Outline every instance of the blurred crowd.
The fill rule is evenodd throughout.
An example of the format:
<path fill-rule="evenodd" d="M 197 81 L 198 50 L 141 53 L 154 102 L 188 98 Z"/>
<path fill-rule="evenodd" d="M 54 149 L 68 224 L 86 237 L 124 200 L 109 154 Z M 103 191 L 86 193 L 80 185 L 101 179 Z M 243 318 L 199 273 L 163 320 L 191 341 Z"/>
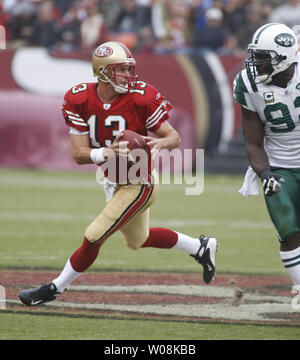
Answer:
<path fill-rule="evenodd" d="M 7 48 L 16 49 L 23 46 L 38 46 L 45 47 L 52 51 L 74 52 L 72 51 L 90 52 L 100 43 L 111 40 L 121 41 L 135 52 L 149 52 L 162 53 L 179 52 L 186 53 L 210 49 L 222 54 L 239 55 L 245 51 L 253 33 L 259 26 L 269 22 L 281 22 L 291 27 L 300 24 L 300 0 L 158 0 L 2 0 L 0 4 L 0 24 L 6 28 Z"/>

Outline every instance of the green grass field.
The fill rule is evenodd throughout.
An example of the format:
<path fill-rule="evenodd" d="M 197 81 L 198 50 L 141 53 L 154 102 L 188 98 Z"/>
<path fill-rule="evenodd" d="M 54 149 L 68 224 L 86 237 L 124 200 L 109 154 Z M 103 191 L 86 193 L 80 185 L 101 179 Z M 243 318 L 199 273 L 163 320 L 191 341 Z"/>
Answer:
<path fill-rule="evenodd" d="M 85 228 L 89 223 L 101 210 L 105 201 L 103 189 L 97 184 L 93 173 L 71 172 L 50 172 L 34 170 L 13 170 L 1 169 L 0 174 L 0 221 L 1 227 L 0 238 L 0 285 L 1 283 L 1 269 L 47 269 L 60 270 L 64 265 L 68 257 L 81 245 Z M 219 250 L 217 256 L 217 273 L 262 274 L 274 274 L 287 276 L 279 257 L 279 247 L 274 229 L 269 219 L 262 195 L 248 198 L 241 196 L 238 192 L 243 180 L 243 176 L 205 176 L 204 193 L 198 196 L 185 196 L 184 185 L 162 185 L 159 197 L 151 208 L 151 226 L 164 226 L 197 237 L 202 233 L 217 237 L 219 244 Z M 132 327 L 131 339 L 299 339 L 299 329 L 295 328 L 246 325 L 223 325 L 187 323 L 177 324 L 165 321 L 159 322 L 107 319 L 97 320 L 56 317 L 15 313 L 7 313 L 3 310 L 0 314 L 1 327 L 0 339 L 129 339 L 127 328 Z M 189 257 L 180 252 L 155 249 L 142 249 L 134 252 L 126 247 L 117 233 L 105 243 L 101 250 L 101 254 L 92 266 L 90 271 L 103 269 L 190 272 L 199 272 L 199 266 Z"/>

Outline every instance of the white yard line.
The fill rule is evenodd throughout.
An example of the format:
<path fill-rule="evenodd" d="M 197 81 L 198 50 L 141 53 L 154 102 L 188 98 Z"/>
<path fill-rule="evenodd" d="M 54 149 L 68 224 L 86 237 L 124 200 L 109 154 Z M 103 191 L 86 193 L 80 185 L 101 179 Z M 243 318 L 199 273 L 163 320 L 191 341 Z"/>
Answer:
<path fill-rule="evenodd" d="M 0 175 L 0 185 L 19 187 L 33 187 L 46 188 L 81 189 L 97 189 L 102 190 L 101 186 L 96 181 L 96 177 L 92 173 L 89 179 L 81 179 L 72 177 L 68 178 L 60 177 L 36 177 L 28 176 L 20 177 L 8 175 Z M 211 193 L 233 193 L 238 194 L 238 191 L 242 184 L 242 179 L 240 185 L 213 185 L 208 183 L 204 183 L 204 192 Z M 163 191 L 184 191 L 185 187 L 191 185 L 183 184 L 176 184 L 175 182 L 171 182 L 171 184 L 160 184 L 160 189 Z"/>
<path fill-rule="evenodd" d="M 146 293 L 165 294 L 208 297 L 225 298 L 233 298 L 236 290 L 234 287 L 218 286 L 184 285 L 111 285 L 73 285 L 68 288 L 69 290 L 78 291 L 108 292 L 116 292 L 139 293 Z M 280 303 L 290 303 L 291 298 L 282 296 L 264 295 L 253 293 L 246 293 L 243 300 Z"/>
<path fill-rule="evenodd" d="M 101 310 L 170 316 L 191 317 L 229 320 L 268 321 L 280 321 L 284 323 L 291 322 L 291 314 L 299 315 L 299 310 L 293 308 L 292 303 L 292 297 L 270 295 L 257 292 L 248 292 L 244 289 L 244 296 L 239 306 L 234 305 L 235 292 L 237 288 L 232 286 L 227 286 L 167 285 L 74 285 L 67 288 L 71 291 L 90 291 L 102 293 L 104 292 L 142 294 L 158 294 L 188 296 L 195 296 L 199 297 L 199 303 L 188 303 L 188 299 L 180 303 L 165 303 L 147 304 L 145 298 L 145 304 L 137 304 L 133 303 L 129 304 L 100 303 L 83 303 L 62 301 L 64 294 L 56 301 L 48 303 L 44 307 L 60 308 L 86 310 Z M 219 302 L 206 303 L 202 301 L 202 297 L 211 298 L 219 298 Z M 20 304 L 20 300 L 6 299 L 7 304 Z"/>
<path fill-rule="evenodd" d="M 59 222 L 79 220 L 90 220 L 97 216 L 97 214 L 82 214 L 84 215 L 76 214 L 60 213 L 38 212 L 39 213 L 31 212 L 18 212 L 6 211 L 8 212 L 2 211 L 4 212 L 0 212 L 0 219 L 7 220 L 14 220 L 35 221 L 45 220 L 52 221 L 59 221 Z"/>
<path fill-rule="evenodd" d="M 268 222 L 242 221 L 232 221 L 209 219 L 202 218 L 200 219 L 183 219 L 161 220 L 152 218 L 150 221 L 150 226 L 160 226 L 181 228 L 184 227 L 197 227 L 201 226 L 220 227 L 230 228 L 251 229 L 273 229 L 272 224 Z M 79 214 L 61 213 L 39 212 L 26 212 L 0 211 L 0 220 L 36 221 L 44 220 L 58 222 L 66 222 L 82 220 L 83 221 L 89 221 L 96 217 L 99 214 Z"/>
<path fill-rule="evenodd" d="M 239 306 L 235 306 L 229 303 L 213 303 L 207 304 L 199 302 L 199 304 L 159 304 L 115 304 L 93 303 L 76 303 L 72 302 L 55 301 L 46 304 L 46 307 L 59 307 L 63 308 L 76 309 L 116 311 L 136 313 L 175 316 L 201 317 L 205 318 L 218 319 L 258 321 L 273 321 L 290 322 L 289 315 L 294 313 L 297 314 L 297 311 L 293 309 L 290 303 L 286 304 L 282 303 L 272 303 L 242 304 Z M 16 300 L 6 300 L 6 303 L 20 304 L 20 301 Z M 282 316 L 278 320 L 277 315 L 278 313 L 287 315 L 287 317 Z"/>

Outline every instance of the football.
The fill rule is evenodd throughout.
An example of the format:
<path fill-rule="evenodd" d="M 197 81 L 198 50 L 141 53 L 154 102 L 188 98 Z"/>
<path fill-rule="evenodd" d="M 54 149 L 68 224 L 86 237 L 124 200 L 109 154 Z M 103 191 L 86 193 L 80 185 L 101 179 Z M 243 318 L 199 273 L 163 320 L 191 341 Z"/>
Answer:
<path fill-rule="evenodd" d="M 121 136 L 119 136 L 117 142 L 128 141 L 127 147 L 129 151 L 128 157 L 120 157 L 116 165 L 115 172 L 111 166 L 110 170 L 110 174 L 108 171 L 106 175 L 110 181 L 114 182 L 125 183 L 136 183 L 136 181 L 148 181 L 149 175 L 152 171 L 154 167 L 153 160 L 151 154 L 151 147 L 147 143 L 143 136 L 131 130 L 124 130 Z"/>
<path fill-rule="evenodd" d="M 122 137 L 118 140 L 123 141 L 128 141 L 128 145 L 127 145 L 129 150 L 137 149 L 138 148 L 147 150 L 147 144 L 145 139 L 139 134 L 138 133 L 131 130 L 124 130 L 123 133 Z"/>

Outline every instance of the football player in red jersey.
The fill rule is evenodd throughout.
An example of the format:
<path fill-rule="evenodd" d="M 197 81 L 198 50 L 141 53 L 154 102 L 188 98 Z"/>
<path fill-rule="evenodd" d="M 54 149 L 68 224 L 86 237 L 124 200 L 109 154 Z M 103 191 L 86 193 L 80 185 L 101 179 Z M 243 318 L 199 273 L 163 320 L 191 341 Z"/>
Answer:
<path fill-rule="evenodd" d="M 143 135 L 153 150 L 172 149 L 178 146 L 180 142 L 179 135 L 167 120 L 172 106 L 152 85 L 137 80 L 135 72 L 136 62 L 128 48 L 118 42 L 108 42 L 101 45 L 95 50 L 92 60 L 94 74 L 99 82 L 78 84 L 66 93 L 62 110 L 66 123 L 70 128 L 70 134 L 73 157 L 78 164 L 101 164 L 111 157 L 127 157 L 128 150 L 120 139 L 123 130 L 128 129 Z M 215 275 L 215 258 L 217 243 L 215 238 L 206 237 L 202 235 L 199 239 L 164 228 L 149 228 L 150 205 L 154 202 L 158 191 L 158 182 L 154 181 L 155 171 L 153 171 L 148 180 L 133 184 L 111 184 L 107 193 L 108 200 L 103 210 L 86 229 L 82 246 L 73 253 L 59 276 L 49 283 L 36 288 L 21 291 L 18 296 L 25 305 L 32 306 L 53 300 L 65 290 L 71 282 L 92 265 L 97 256 L 102 245 L 112 234 L 119 230 L 126 245 L 133 249 L 151 247 L 180 250 L 189 254 L 203 266 L 203 278 L 206 283 L 210 283 Z M 147 136 L 149 129 L 156 137 Z"/>

